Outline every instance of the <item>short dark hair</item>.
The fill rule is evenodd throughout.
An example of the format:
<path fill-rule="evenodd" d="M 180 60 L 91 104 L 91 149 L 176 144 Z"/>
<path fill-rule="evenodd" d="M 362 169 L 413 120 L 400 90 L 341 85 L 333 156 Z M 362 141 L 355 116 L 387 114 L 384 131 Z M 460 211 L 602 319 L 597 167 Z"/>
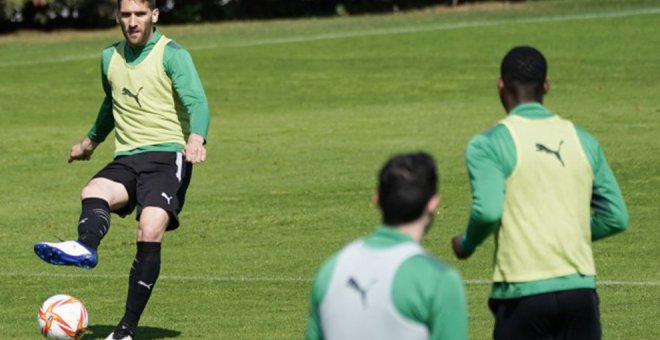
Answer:
<path fill-rule="evenodd" d="M 143 3 L 148 3 L 150 9 L 154 9 L 157 8 L 157 0 L 133 0 L 135 1 L 139 1 Z M 117 0 L 117 7 L 118 9 L 121 8 L 121 1 L 123 0 Z"/>
<path fill-rule="evenodd" d="M 543 94 L 543 88 L 547 75 L 547 62 L 541 51 L 529 46 L 517 46 L 510 50 L 505 56 L 502 61 L 500 71 L 500 75 L 506 86 L 517 91 L 523 90 L 538 95 Z"/>
<path fill-rule="evenodd" d="M 379 204 L 382 214 L 384 224 L 390 226 L 396 226 L 414 221 L 422 215 L 427 204 L 437 191 L 438 177 L 434 160 L 429 154 L 422 152 L 411 154 L 402 154 L 394 156 L 384 165 L 379 174 L 378 185 Z"/>

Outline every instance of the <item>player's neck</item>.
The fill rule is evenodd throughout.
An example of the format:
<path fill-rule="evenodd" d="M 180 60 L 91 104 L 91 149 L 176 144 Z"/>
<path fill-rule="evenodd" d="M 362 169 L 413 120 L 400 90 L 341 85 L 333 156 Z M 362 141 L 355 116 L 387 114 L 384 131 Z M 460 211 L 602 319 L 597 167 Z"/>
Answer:
<path fill-rule="evenodd" d="M 532 103 L 536 103 L 543 104 L 543 94 L 540 94 L 527 89 L 518 89 L 518 91 L 514 91 L 507 88 L 503 88 L 499 93 L 501 102 L 507 114 L 516 107 L 522 104 Z"/>
<path fill-rule="evenodd" d="M 407 235 L 414 239 L 417 243 L 421 243 L 421 241 L 425 233 L 426 227 L 429 222 L 427 217 L 423 217 L 408 224 L 398 225 L 396 228 L 398 231 Z"/>
<path fill-rule="evenodd" d="M 527 99 L 522 99 L 509 102 L 509 103 L 505 104 L 505 109 L 507 113 L 509 113 L 515 108 L 520 105 L 525 104 L 535 103 L 543 105 L 543 100 L 538 98 L 525 98 Z"/>

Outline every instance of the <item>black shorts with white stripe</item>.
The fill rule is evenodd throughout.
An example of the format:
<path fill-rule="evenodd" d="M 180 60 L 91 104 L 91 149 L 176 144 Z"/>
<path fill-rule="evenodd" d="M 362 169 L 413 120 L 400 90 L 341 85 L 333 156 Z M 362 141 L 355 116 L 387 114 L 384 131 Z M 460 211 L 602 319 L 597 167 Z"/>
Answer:
<path fill-rule="evenodd" d="M 167 230 L 173 230 L 179 227 L 178 215 L 184 206 L 186 192 L 192 175 L 192 163 L 184 161 L 182 153 L 176 152 L 150 151 L 127 156 L 119 156 L 97 173 L 93 178 L 103 178 L 120 183 L 126 188 L 129 198 L 129 204 L 113 212 L 123 217 L 129 214 L 137 208 L 136 220 L 139 220 L 141 212 L 144 207 L 159 207 L 167 211 L 170 217 L 170 221 Z"/>

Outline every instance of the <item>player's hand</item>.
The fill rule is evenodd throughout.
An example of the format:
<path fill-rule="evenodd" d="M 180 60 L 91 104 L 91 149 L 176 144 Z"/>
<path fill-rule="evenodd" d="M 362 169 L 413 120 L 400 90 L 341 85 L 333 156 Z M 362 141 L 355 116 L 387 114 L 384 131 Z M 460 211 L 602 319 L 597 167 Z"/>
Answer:
<path fill-rule="evenodd" d="M 463 234 L 459 234 L 455 236 L 454 236 L 451 241 L 452 248 L 455 255 L 458 259 L 465 259 L 469 258 L 471 254 L 467 253 L 463 250 L 462 245 Z"/>
<path fill-rule="evenodd" d="M 81 142 L 72 146 L 68 159 L 68 164 L 76 160 L 89 160 L 98 144 L 98 143 L 92 141 L 86 136 Z"/>
<path fill-rule="evenodd" d="M 186 161 L 195 164 L 203 162 L 206 160 L 206 150 L 204 146 L 204 139 L 202 136 L 195 134 L 191 134 L 188 139 L 188 141 L 183 151 Z"/>

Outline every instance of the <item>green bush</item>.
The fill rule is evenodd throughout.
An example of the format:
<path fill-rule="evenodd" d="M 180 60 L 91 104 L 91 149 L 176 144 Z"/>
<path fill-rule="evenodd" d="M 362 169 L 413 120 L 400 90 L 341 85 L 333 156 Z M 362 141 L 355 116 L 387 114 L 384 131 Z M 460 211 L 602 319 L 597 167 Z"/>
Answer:
<path fill-rule="evenodd" d="M 22 6 L 23 0 L 0 0 L 0 32 L 9 30 L 14 29 L 16 25 L 12 21 L 12 17 L 16 11 L 20 10 Z"/>
<path fill-rule="evenodd" d="M 360 14 L 408 10 L 443 4 L 449 5 L 455 2 L 454 0 L 159 0 L 157 3 L 161 11 L 160 23 L 179 23 L 208 21 L 286 18 L 317 16 L 330 16 L 340 14 Z M 67 27 L 88 28 L 109 26 L 115 23 L 116 0 L 47 0 L 45 5 L 40 4 L 45 1 L 21 0 L 0 0 L 0 30 L 25 27 L 47 29 L 53 29 Z M 469 2 L 493 1 L 495 0 L 469 0 Z"/>
<path fill-rule="evenodd" d="M 326 16 L 335 15 L 338 0 L 210 0 L 176 0 L 169 1 L 160 7 L 161 13 L 160 21 L 164 23 L 172 23 L 227 20 L 285 18 L 312 16 Z"/>
<path fill-rule="evenodd" d="M 20 8 L 20 17 L 22 18 L 21 27 L 43 28 L 48 29 L 67 27 L 102 27 L 111 25 L 115 22 L 116 0 L 48 0 L 44 6 L 29 0 L 24 2 Z"/>
<path fill-rule="evenodd" d="M 110 26 L 115 24 L 116 2 L 115 0 L 97 0 L 93 1 L 85 0 L 77 0 L 78 4 L 76 8 L 79 10 L 79 18 L 77 21 L 77 27 L 89 27 Z"/>

